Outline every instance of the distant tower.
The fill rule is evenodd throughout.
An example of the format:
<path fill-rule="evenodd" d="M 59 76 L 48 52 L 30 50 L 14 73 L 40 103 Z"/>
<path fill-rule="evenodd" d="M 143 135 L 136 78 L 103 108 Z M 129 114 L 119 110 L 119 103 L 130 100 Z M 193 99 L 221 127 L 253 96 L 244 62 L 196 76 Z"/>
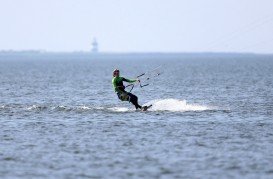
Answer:
<path fill-rule="evenodd" d="M 94 38 L 92 44 L 92 51 L 93 53 L 97 53 L 98 51 L 98 44 L 96 38 Z"/>

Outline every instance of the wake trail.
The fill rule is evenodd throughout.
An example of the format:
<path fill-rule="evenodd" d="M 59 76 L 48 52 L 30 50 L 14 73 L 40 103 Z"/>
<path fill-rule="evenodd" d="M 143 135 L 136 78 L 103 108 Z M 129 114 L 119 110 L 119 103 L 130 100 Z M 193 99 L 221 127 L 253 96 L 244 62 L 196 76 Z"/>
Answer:
<path fill-rule="evenodd" d="M 110 112 L 119 113 L 136 112 L 135 108 L 129 104 L 127 105 L 129 106 L 122 106 L 110 105 L 104 106 L 91 104 L 75 105 L 53 105 L 39 104 L 27 105 L 21 104 L 23 105 L 0 105 L 0 112 L 21 111 L 26 111 L 41 112 L 45 111 L 54 112 L 74 112 L 78 113 L 87 112 Z M 143 105 L 143 106 L 147 106 L 151 105 L 153 106 L 146 111 L 150 112 L 163 111 L 176 112 L 199 111 L 220 110 L 222 110 L 217 107 L 207 106 L 208 105 L 192 104 L 188 104 L 186 100 L 170 99 L 156 99 L 158 100 L 154 100 L 150 101 Z"/>
<path fill-rule="evenodd" d="M 151 111 L 165 111 L 178 112 L 195 111 L 199 111 L 214 110 L 217 108 L 208 106 L 204 105 L 194 104 L 189 104 L 185 101 L 187 100 L 169 99 L 156 99 L 158 100 L 154 100 L 147 103 L 144 105 L 148 105 L 152 104 L 152 107 L 148 110 Z"/>

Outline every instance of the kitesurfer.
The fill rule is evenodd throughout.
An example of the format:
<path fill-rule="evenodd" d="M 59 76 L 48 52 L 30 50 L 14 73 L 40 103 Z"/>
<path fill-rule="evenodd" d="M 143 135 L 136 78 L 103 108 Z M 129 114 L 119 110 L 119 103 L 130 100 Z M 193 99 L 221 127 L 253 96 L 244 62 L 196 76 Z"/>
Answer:
<path fill-rule="evenodd" d="M 136 109 L 138 109 L 145 110 L 146 106 L 143 107 L 138 104 L 138 97 L 135 95 L 129 92 L 125 91 L 125 86 L 123 85 L 123 81 L 130 83 L 134 83 L 140 80 L 136 79 L 127 79 L 123 77 L 120 77 L 120 73 L 118 69 L 115 69 L 113 72 L 113 74 L 112 83 L 115 91 L 118 97 L 121 101 L 128 101 L 134 105 Z"/>

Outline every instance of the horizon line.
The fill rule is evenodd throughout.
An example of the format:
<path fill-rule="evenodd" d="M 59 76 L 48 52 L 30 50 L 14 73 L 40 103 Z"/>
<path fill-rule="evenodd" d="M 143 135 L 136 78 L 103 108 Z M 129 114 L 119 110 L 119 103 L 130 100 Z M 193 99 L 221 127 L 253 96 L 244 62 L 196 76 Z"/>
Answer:
<path fill-rule="evenodd" d="M 126 51 L 101 51 L 97 52 L 78 50 L 80 51 L 52 51 L 42 50 L 32 49 L 26 50 L 28 49 L 22 50 L 15 50 L 11 49 L 7 50 L 2 49 L 4 50 L 0 50 L 0 53 L 41 53 L 39 54 L 46 53 L 50 54 L 48 53 L 56 54 L 61 53 L 68 54 L 75 53 L 90 54 L 94 55 L 113 54 L 243 54 L 262 55 L 273 55 L 273 53 L 268 53 L 248 52 L 240 52 L 232 51 L 228 52 L 222 51 L 194 51 L 190 52 L 182 51 Z"/>

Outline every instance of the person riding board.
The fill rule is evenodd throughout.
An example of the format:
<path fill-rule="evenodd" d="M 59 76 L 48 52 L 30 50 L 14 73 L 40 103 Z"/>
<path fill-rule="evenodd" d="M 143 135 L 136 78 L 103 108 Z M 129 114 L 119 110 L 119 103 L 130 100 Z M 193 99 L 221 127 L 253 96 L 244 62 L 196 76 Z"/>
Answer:
<path fill-rule="evenodd" d="M 138 104 L 138 97 L 135 95 L 129 92 L 125 91 L 125 86 L 123 85 L 123 81 L 130 83 L 133 83 L 139 81 L 138 79 L 133 79 L 135 80 L 129 79 L 127 79 L 123 77 L 120 77 L 120 73 L 118 69 L 115 69 L 113 72 L 113 76 L 112 81 L 113 87 L 118 97 L 121 101 L 128 101 L 134 105 L 136 109 L 146 110 L 147 106 L 143 106 L 143 107 Z"/>

